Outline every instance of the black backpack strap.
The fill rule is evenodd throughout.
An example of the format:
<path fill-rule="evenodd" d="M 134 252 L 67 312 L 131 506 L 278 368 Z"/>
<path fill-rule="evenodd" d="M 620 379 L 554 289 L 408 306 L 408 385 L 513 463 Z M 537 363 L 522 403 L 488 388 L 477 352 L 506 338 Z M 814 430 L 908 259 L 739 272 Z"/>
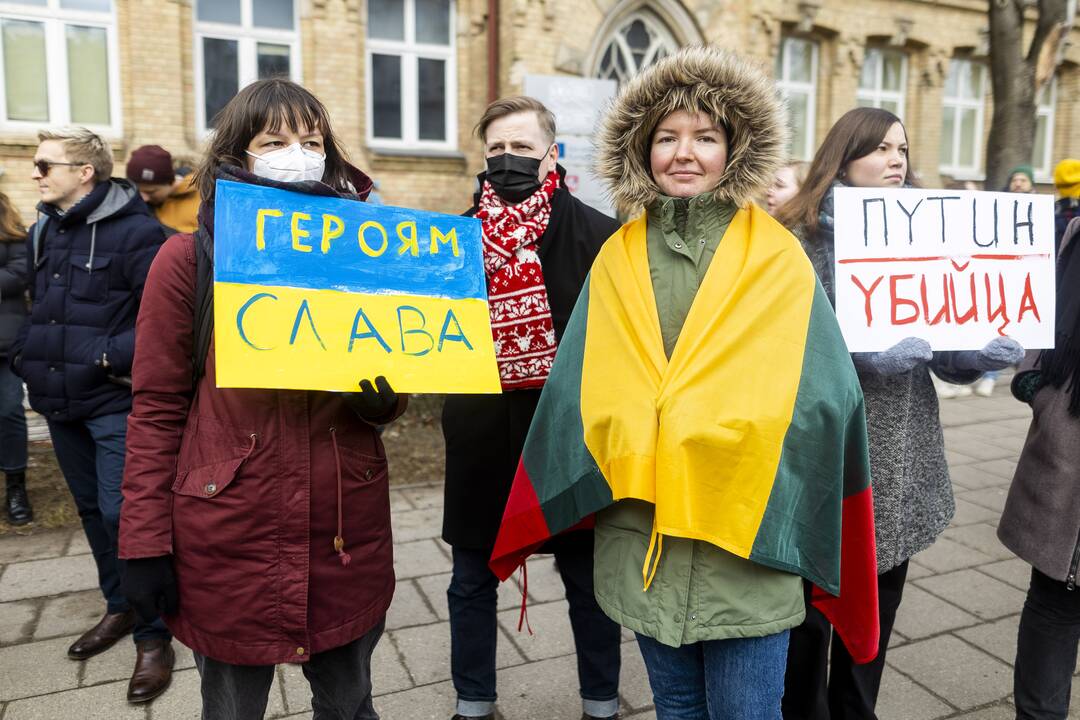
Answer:
<path fill-rule="evenodd" d="M 193 390 L 205 372 L 207 356 L 214 327 L 213 302 L 213 255 L 212 240 L 204 228 L 200 227 L 194 235 L 196 266 L 196 276 L 192 351 L 193 371 Z"/>

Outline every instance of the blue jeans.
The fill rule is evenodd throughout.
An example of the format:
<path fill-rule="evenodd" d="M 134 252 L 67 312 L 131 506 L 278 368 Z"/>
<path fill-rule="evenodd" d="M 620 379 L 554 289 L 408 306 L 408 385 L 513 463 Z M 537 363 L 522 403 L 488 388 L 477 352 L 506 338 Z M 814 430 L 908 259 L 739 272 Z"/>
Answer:
<path fill-rule="evenodd" d="M 118 413 L 69 422 L 48 421 L 55 454 L 75 503 L 97 566 L 100 587 L 110 614 L 128 611 L 130 605 L 120 592 L 120 573 L 117 555 L 127 421 L 127 413 Z M 137 621 L 134 631 L 134 640 L 158 637 L 171 638 L 160 617 L 150 624 Z"/>
<path fill-rule="evenodd" d="M 453 547 L 453 571 L 448 593 L 451 636 L 451 673 L 457 696 L 457 713 L 467 717 L 480 717 L 493 712 L 496 696 L 497 590 L 499 581 L 487 566 L 491 551 Z M 609 717 L 618 711 L 618 681 L 620 669 L 621 628 L 606 616 L 596 602 L 593 590 L 593 545 L 591 532 L 575 532 L 552 540 L 548 548 L 553 553 L 566 590 L 570 620 L 575 642 L 579 682 L 584 712 L 593 717 Z"/>
<path fill-rule="evenodd" d="M 638 643 L 645 663 L 654 697 L 657 720 L 780 720 L 789 635 L 789 630 L 763 637 L 705 641 L 674 648 L 637 633 Z"/>
<path fill-rule="evenodd" d="M 5 358 L 0 358 L 0 471 L 9 473 L 25 471 L 27 464 L 27 447 L 28 439 L 23 400 L 24 393 L 21 379 L 14 375 Z"/>

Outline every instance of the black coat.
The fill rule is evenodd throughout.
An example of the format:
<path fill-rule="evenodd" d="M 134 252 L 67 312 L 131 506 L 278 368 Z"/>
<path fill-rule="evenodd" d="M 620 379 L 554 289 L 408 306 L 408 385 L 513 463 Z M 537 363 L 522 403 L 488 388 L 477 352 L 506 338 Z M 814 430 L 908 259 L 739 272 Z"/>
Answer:
<path fill-rule="evenodd" d="M 7 357 L 9 350 L 16 338 L 26 315 L 25 291 L 27 284 L 27 267 L 25 243 L 21 240 L 13 241 L 0 241 L 0 361 Z"/>
<path fill-rule="evenodd" d="M 165 239 L 164 231 L 129 181 L 116 179 L 101 183 L 66 213 L 60 213 L 53 205 L 39 204 L 40 220 L 30 229 L 26 252 L 32 260 L 30 281 L 31 312 L 11 350 L 13 368 L 27 383 L 31 407 L 51 420 L 70 421 L 131 410 L 131 389 L 109 378 L 130 375 L 134 351 L 134 330 L 145 279 L 154 256 Z"/>
<path fill-rule="evenodd" d="M 528 429 L 540 395 L 540 389 L 527 389 L 492 395 L 449 395 L 444 406 L 442 424 L 446 447 L 446 470 L 443 539 L 453 546 L 479 550 L 490 550 L 493 546 Z M 560 339 L 594 259 L 602 244 L 620 227 L 618 222 L 582 203 L 561 186 L 552 197 L 552 213 L 548 227 L 539 244 L 539 251 L 556 337 Z M 473 215 L 478 208 L 474 206 L 468 214 Z"/>
<path fill-rule="evenodd" d="M 1055 202 L 1055 248 L 1059 251 L 1062 239 L 1069 224 L 1073 219 L 1080 216 L 1080 198 L 1061 198 Z"/>

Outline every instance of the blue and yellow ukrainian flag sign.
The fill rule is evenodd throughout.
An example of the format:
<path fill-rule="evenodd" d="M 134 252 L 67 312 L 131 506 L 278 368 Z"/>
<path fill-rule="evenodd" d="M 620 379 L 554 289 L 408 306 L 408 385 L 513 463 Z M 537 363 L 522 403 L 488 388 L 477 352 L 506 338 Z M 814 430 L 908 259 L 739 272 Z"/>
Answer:
<path fill-rule="evenodd" d="M 469 218 L 318 196 L 220 180 L 216 192 L 214 298 L 217 385 L 221 387 L 355 391 L 359 380 L 384 374 L 397 391 L 419 393 L 494 393 L 500 390 L 488 310 L 479 221 Z"/>

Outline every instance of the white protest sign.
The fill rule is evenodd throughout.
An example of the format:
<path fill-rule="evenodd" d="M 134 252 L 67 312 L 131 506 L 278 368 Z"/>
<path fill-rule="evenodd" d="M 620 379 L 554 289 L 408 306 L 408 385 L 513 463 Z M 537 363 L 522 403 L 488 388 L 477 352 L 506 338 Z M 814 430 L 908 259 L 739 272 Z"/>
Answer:
<path fill-rule="evenodd" d="M 587 204 L 602 212 L 613 214 L 613 209 L 606 197 L 604 185 L 593 174 L 593 138 L 603 111 L 618 89 L 614 80 L 564 76 L 528 74 L 524 79 L 524 93 L 541 101 L 556 116 L 557 138 L 560 149 L 560 163 L 566 171 L 566 184 L 571 193 Z"/>
<path fill-rule="evenodd" d="M 1008 335 L 1028 349 L 1054 347 L 1055 279 L 1053 198 L 1045 195 L 942 190 L 864 188 L 837 188 L 835 192 L 835 287 L 836 313 L 850 351 L 883 351 L 906 337 L 923 337 L 937 350 L 979 349 L 997 335 Z"/>

